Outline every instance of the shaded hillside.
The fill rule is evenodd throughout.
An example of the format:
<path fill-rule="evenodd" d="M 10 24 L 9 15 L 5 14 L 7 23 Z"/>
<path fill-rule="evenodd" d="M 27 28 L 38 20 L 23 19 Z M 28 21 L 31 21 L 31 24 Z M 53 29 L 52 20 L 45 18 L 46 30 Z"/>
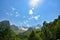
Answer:
<path fill-rule="evenodd" d="M 52 22 L 48 23 L 45 21 L 43 22 L 43 26 L 41 28 L 39 24 L 38 26 L 30 27 L 30 28 L 28 28 L 29 29 L 23 32 L 21 32 L 22 30 L 21 30 L 16 26 L 15 25 L 10 25 L 9 21 L 6 20 L 0 22 L 0 40 L 60 40 L 60 16 L 58 16 L 58 18 L 53 21 Z M 36 27 L 39 27 L 39 29 L 36 29 Z M 18 32 L 18 34 L 15 33 Z M 21 33 L 20 32 L 21 32 Z"/>

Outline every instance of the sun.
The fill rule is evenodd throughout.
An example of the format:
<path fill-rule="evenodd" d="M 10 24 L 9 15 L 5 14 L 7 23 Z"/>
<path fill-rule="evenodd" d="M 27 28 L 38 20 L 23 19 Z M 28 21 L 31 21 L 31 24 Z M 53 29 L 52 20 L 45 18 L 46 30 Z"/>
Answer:
<path fill-rule="evenodd" d="M 29 5 L 33 7 L 37 6 L 41 1 L 42 0 L 30 0 Z"/>

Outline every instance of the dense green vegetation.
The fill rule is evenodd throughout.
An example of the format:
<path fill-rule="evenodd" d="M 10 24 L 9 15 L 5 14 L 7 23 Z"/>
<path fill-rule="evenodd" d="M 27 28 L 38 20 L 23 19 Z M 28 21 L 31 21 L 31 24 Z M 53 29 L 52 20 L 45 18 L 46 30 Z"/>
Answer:
<path fill-rule="evenodd" d="M 43 26 L 38 30 L 35 29 L 31 27 L 32 28 L 30 28 L 26 31 L 25 32 L 16 34 L 16 33 L 18 29 L 19 28 L 15 29 L 14 28 L 14 27 L 10 25 L 9 21 L 5 20 L 0 22 L 0 40 L 60 40 L 60 16 L 57 16 L 59 17 L 52 22 L 48 23 L 45 21 L 43 22 Z M 14 30 L 12 30 L 13 27 Z M 15 33 L 15 31 L 16 31 L 16 32 Z"/>

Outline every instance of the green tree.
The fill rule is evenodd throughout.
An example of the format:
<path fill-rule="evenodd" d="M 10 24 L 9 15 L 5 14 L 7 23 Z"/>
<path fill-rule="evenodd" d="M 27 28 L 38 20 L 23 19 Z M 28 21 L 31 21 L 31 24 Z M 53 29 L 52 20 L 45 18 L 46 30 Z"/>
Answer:
<path fill-rule="evenodd" d="M 14 40 L 15 34 L 14 36 L 14 32 L 10 29 L 10 25 L 9 21 L 5 20 L 5 21 L 0 22 L 0 40 Z"/>
<path fill-rule="evenodd" d="M 29 40 L 40 40 L 40 39 L 37 35 L 36 37 L 36 33 L 33 31 L 32 31 L 28 39 Z"/>

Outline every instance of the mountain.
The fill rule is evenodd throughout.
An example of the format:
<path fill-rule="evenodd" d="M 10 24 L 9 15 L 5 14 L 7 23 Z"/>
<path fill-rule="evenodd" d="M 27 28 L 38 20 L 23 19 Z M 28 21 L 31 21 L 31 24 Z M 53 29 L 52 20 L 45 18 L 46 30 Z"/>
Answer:
<path fill-rule="evenodd" d="M 5 21 L 1 21 L 0 24 L 0 30 L 4 30 L 10 28 L 10 24 L 8 20 L 3 20 Z"/>
<path fill-rule="evenodd" d="M 19 30 L 18 26 L 14 25 L 10 25 L 10 27 L 17 35 L 19 32 Z"/>
<path fill-rule="evenodd" d="M 11 29 L 15 31 L 18 31 L 19 30 L 18 26 L 12 25 L 11 24 Z"/>
<path fill-rule="evenodd" d="M 28 29 L 28 30 L 18 34 L 19 37 L 21 38 L 28 37 L 32 30 L 33 30 L 30 26 Z"/>
<path fill-rule="evenodd" d="M 41 27 L 41 25 L 39 24 L 35 26 L 35 29 L 40 29 Z"/>
<path fill-rule="evenodd" d="M 21 30 L 27 31 L 29 27 L 21 26 L 18 28 Z"/>
<path fill-rule="evenodd" d="M 11 25 L 10 28 L 17 34 L 22 33 L 28 30 L 28 27 L 23 26 L 19 26 L 19 27 L 15 25 Z"/>
<path fill-rule="evenodd" d="M 32 27 L 28 27 L 22 26 L 20 29 L 24 30 L 24 32 L 18 34 L 19 37 L 20 35 L 20 38 L 25 36 L 26 37 L 30 36 L 29 35 L 32 31 L 32 30 L 36 31 L 40 31 L 41 25 L 39 24 L 37 25 Z"/>
<path fill-rule="evenodd" d="M 32 27 L 20 26 L 19 27 L 15 25 L 12 25 L 10 26 L 13 31 L 17 34 L 24 34 L 24 35 L 28 34 L 33 30 L 40 30 L 41 25 L 39 24 L 37 25 Z"/>

